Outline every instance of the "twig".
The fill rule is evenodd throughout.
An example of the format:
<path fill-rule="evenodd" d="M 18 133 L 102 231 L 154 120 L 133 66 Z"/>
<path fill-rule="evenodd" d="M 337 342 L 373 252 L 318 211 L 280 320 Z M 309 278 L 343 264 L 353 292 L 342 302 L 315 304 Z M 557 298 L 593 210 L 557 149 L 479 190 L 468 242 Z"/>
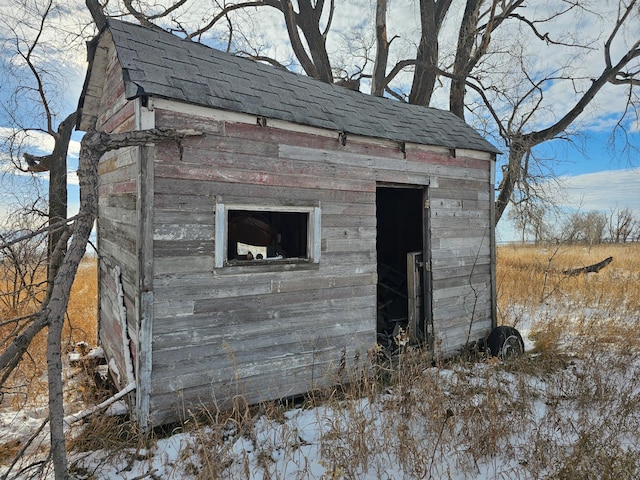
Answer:
<path fill-rule="evenodd" d="M 77 422 L 90 415 L 105 408 L 114 403 L 123 397 L 127 394 L 135 390 L 136 386 L 135 382 L 131 382 L 123 389 L 113 396 L 99 404 L 84 411 L 66 416 L 64 419 L 65 424 L 69 426 L 73 423 Z"/>
<path fill-rule="evenodd" d="M 41 424 L 34 434 L 26 441 L 24 445 L 16 455 L 13 461 L 9 467 L 5 474 L 2 478 L 2 480 L 6 480 L 11 472 L 11 471 L 16 464 L 20 458 L 22 458 L 27 449 L 40 434 L 48 422 L 48 417 Z"/>
<path fill-rule="evenodd" d="M 446 409 L 446 415 L 441 425 L 437 440 L 434 446 L 433 452 L 431 458 L 429 468 L 429 479 L 433 479 L 433 476 L 431 472 L 435 459 L 437 448 L 440 443 L 441 438 L 446 424 L 449 418 L 453 417 L 455 415 L 451 409 Z"/>
<path fill-rule="evenodd" d="M 155 478 L 155 474 L 158 470 L 159 469 L 154 469 L 146 473 L 132 478 L 131 480 L 141 480 L 147 477 L 150 477 Z"/>
<path fill-rule="evenodd" d="M 548 294 L 545 295 L 546 286 L 547 284 L 547 280 L 551 271 L 552 261 L 553 263 L 554 258 L 558 253 L 562 245 L 561 242 L 556 248 L 552 255 L 548 260 L 546 269 L 545 269 L 543 278 L 541 294 L 541 302 L 545 302 L 559 287 L 559 282 L 556 283 Z"/>
<path fill-rule="evenodd" d="M 6 242 L 0 245 L 0 249 L 4 249 L 9 247 L 15 244 L 51 230 L 54 230 L 63 226 L 65 226 L 69 223 L 76 220 L 80 215 L 79 214 L 72 217 L 59 221 L 33 232 L 28 233 L 14 239 Z M 0 238 L 2 238 L 1 234 Z"/>

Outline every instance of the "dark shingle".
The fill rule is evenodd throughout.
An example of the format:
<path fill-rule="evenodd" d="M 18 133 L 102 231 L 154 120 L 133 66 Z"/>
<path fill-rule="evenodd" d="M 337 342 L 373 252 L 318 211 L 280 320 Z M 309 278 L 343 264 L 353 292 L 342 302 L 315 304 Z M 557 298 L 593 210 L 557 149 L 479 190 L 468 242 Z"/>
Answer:
<path fill-rule="evenodd" d="M 189 103 L 273 118 L 315 127 L 345 131 L 349 133 L 392 140 L 457 148 L 465 148 L 497 153 L 497 149 L 458 117 L 447 111 L 407 104 L 389 99 L 371 96 L 252 61 L 181 39 L 171 34 L 116 20 L 110 19 L 109 25 L 125 82 L 125 93 L 129 99 L 142 95 L 157 96 Z"/>

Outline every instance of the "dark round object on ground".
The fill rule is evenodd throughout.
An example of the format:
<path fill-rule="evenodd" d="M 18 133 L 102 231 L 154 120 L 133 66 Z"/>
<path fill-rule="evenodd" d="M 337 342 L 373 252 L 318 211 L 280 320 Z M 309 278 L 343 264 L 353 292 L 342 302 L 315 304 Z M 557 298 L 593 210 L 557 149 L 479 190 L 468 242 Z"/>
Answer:
<path fill-rule="evenodd" d="M 493 329 L 487 340 L 487 345 L 491 352 L 492 356 L 496 356 L 502 359 L 514 358 L 520 356 L 524 353 L 524 343 L 518 330 L 513 327 L 503 325 Z"/>

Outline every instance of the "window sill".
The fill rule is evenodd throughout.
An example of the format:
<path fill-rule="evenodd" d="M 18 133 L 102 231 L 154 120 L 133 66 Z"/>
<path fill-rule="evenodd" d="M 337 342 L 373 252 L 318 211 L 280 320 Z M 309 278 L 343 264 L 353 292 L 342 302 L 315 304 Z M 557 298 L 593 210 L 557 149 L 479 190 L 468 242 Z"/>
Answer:
<path fill-rule="evenodd" d="M 223 267 L 214 268 L 214 273 L 221 274 L 263 273 L 272 272 L 294 271 L 319 270 L 319 263 L 315 263 L 308 259 L 281 259 L 279 260 L 235 260 L 227 262 Z"/>

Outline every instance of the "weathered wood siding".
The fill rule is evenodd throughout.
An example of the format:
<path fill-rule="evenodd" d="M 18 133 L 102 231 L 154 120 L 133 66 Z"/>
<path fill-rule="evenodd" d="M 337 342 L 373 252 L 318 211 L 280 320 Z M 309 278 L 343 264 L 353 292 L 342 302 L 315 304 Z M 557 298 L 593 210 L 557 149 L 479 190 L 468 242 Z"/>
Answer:
<path fill-rule="evenodd" d="M 137 215 L 136 211 L 137 193 L 138 148 L 127 148 L 105 154 L 99 164 L 99 199 L 97 224 L 99 257 L 99 340 L 108 358 L 114 362 L 121 377 L 119 387 L 124 387 L 126 382 L 124 376 L 126 371 L 122 336 L 128 332 L 123 332 L 119 316 L 119 303 L 114 268 L 119 265 L 121 272 L 120 279 L 123 287 L 131 352 L 135 363 L 138 340 L 138 323 L 136 309 L 136 299 L 138 286 L 137 267 Z M 105 81 L 102 94 L 97 129 L 109 132 L 119 132 L 132 130 L 135 123 L 133 102 L 127 102 L 124 96 L 124 89 L 119 65 L 112 49 L 105 70 Z"/>
<path fill-rule="evenodd" d="M 492 327 L 492 287 L 491 262 L 492 240 L 491 207 L 493 186 L 491 180 L 490 160 L 472 158 L 430 157 L 426 159 L 431 165 L 429 169 L 434 175 L 430 190 L 430 217 L 431 233 L 433 321 L 435 334 L 434 354 L 447 356 L 457 353 L 469 341 L 473 342 L 488 335 Z"/>
<path fill-rule="evenodd" d="M 430 185 L 434 294 L 434 321 L 441 351 L 458 349 L 473 317 L 472 336 L 491 326 L 489 213 L 490 191 L 489 159 L 457 158 L 408 146 L 405 151 L 389 143 L 348 140 L 345 147 L 330 137 L 186 115 L 156 108 L 156 127 L 193 128 L 204 132 L 205 136 L 155 146 L 153 214 L 154 309 L 151 402 L 152 422 L 165 422 L 194 404 L 223 404 L 240 394 L 251 402 L 299 394 L 334 382 L 341 369 L 351 370 L 376 342 L 376 186 L 381 182 L 389 184 Z M 279 266 L 214 267 L 215 204 L 229 198 L 245 198 L 247 203 L 292 201 L 317 202 L 322 206 L 321 259 L 318 265 L 307 265 L 289 270 Z"/>
<path fill-rule="evenodd" d="M 206 132 L 204 137 L 182 141 L 182 152 L 173 141 L 156 147 L 154 214 L 154 312 L 151 410 L 155 423 L 168 420 L 191 404 L 226 404 L 239 394 L 251 402 L 300 394 L 335 382 L 339 375 L 355 374 L 356 367 L 375 343 L 376 293 L 375 236 L 375 177 L 363 173 L 354 176 L 348 166 L 316 157 L 318 149 L 331 157 L 342 155 L 337 140 L 243 124 L 187 117 L 156 109 L 157 127 L 185 126 Z M 267 205 L 319 202 L 322 210 L 321 263 L 290 266 L 275 265 L 214 268 L 215 203 L 231 199 Z"/>

